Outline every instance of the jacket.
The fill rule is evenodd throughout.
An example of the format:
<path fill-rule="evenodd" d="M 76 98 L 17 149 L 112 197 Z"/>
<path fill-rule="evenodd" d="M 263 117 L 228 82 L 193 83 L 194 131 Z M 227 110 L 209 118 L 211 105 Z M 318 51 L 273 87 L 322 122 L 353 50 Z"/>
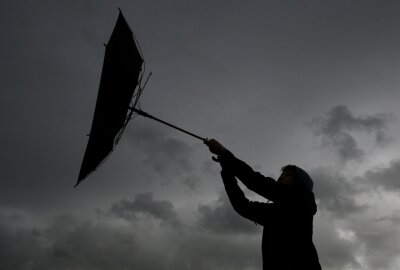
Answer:
<path fill-rule="evenodd" d="M 287 270 L 291 269 L 302 270 L 320 270 L 321 268 L 316 250 L 312 240 L 313 230 L 313 217 L 317 211 L 317 208 L 313 192 L 294 186 L 282 184 L 269 177 L 266 177 L 255 171 L 244 162 L 238 159 L 230 152 L 228 151 L 218 157 L 222 168 L 221 174 L 226 191 L 233 208 L 242 216 L 254 222 L 263 226 L 262 248 L 263 270 Z M 236 177 L 249 189 L 271 201 L 271 203 L 266 203 L 250 201 L 246 198 L 243 192 L 238 185 Z"/>

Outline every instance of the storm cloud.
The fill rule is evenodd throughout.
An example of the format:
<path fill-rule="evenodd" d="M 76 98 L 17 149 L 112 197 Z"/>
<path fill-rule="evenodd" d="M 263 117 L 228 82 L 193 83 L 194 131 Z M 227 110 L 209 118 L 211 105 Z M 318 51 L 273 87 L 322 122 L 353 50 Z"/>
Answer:
<path fill-rule="evenodd" d="M 340 160 L 344 163 L 351 161 L 360 161 L 363 157 L 365 153 L 359 146 L 357 142 L 357 136 L 352 133 L 355 132 L 363 132 L 369 134 L 374 134 L 375 138 L 375 143 L 378 145 L 384 145 L 390 141 L 385 132 L 385 131 L 391 118 L 389 114 L 377 114 L 370 116 L 355 116 L 347 106 L 339 105 L 329 110 L 324 116 L 316 117 L 307 124 L 312 127 L 314 135 L 321 138 L 321 146 L 326 147 L 332 147 L 336 152 Z"/>
<path fill-rule="evenodd" d="M 366 172 L 363 178 L 359 178 L 359 181 L 364 184 L 366 184 L 374 188 L 381 188 L 387 191 L 396 192 L 400 192 L 400 160 L 392 160 L 387 166 L 383 167 L 374 168 Z"/>
<path fill-rule="evenodd" d="M 316 184 L 315 191 L 320 212 L 317 216 L 318 220 L 315 232 L 320 238 L 321 260 L 334 269 L 394 269 L 400 251 L 398 222 L 399 218 L 399 210 L 398 190 L 395 183 L 390 176 L 397 175 L 398 160 L 393 160 L 388 167 L 378 167 L 365 171 L 361 176 L 346 176 L 335 168 L 315 168 L 311 173 Z M 319 221 L 326 225 L 321 226 Z M 378 202 L 375 198 L 381 198 Z"/>
<path fill-rule="evenodd" d="M 133 200 L 122 200 L 119 202 L 112 205 L 108 213 L 117 217 L 122 218 L 128 221 L 133 221 L 139 219 L 142 215 L 155 218 L 173 226 L 179 226 L 181 223 L 173 204 L 169 201 L 165 200 L 153 200 L 153 193 L 141 193 L 136 195 Z"/>
<path fill-rule="evenodd" d="M 315 168 L 310 173 L 315 182 L 315 193 L 319 202 L 319 208 L 327 210 L 333 213 L 336 218 L 343 218 L 347 215 L 363 212 L 362 211 L 367 207 L 356 202 L 356 198 L 362 191 L 359 186 L 355 184 L 335 170 L 331 168 Z"/>
<path fill-rule="evenodd" d="M 142 219 L 126 225 L 122 225 L 108 216 L 96 216 L 82 219 L 70 214 L 66 214 L 47 221 L 40 228 L 20 227 L 10 227 L 0 223 L 0 254 L 3 258 L 0 263 L 0 268 L 20 270 L 27 269 L 83 269 L 121 269 L 180 269 L 195 270 L 229 268 L 237 270 L 245 268 L 257 269 L 261 266 L 259 246 L 256 238 L 237 235 L 222 235 L 199 230 L 197 226 L 189 226 L 184 230 L 177 230 L 171 227 L 160 226 L 160 231 L 149 225 L 148 220 Z"/>
<path fill-rule="evenodd" d="M 131 128 L 126 131 L 129 143 L 135 150 L 139 150 L 141 154 L 140 155 L 141 164 L 147 168 L 154 176 L 166 182 L 178 181 L 194 191 L 198 187 L 200 179 L 193 173 L 199 166 L 194 161 L 193 157 L 197 150 L 195 146 L 190 145 L 185 142 L 157 129 L 153 124 L 144 123 L 135 119 L 132 124 L 135 125 L 135 129 Z"/>
<path fill-rule="evenodd" d="M 226 194 L 221 193 L 218 199 L 214 204 L 204 205 L 200 205 L 198 209 L 199 214 L 198 221 L 198 226 L 201 228 L 217 234 L 249 234 L 260 233 L 261 229 L 261 226 L 257 225 L 251 221 L 243 219 L 239 214 L 234 211 L 232 207 Z"/>

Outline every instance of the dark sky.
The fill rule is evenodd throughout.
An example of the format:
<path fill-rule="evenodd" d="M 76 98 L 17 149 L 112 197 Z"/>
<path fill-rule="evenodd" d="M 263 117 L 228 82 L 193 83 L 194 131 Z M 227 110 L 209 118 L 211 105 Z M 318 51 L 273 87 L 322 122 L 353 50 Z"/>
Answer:
<path fill-rule="evenodd" d="M 104 44 L 108 41 L 120 7 L 140 43 L 146 62 L 146 70 L 154 72 L 140 101 L 144 110 L 208 138 L 216 138 L 240 158 L 265 175 L 277 177 L 282 166 L 291 163 L 304 168 L 313 177 L 319 212 L 314 219 L 314 240 L 324 269 L 398 270 L 400 266 L 400 145 L 399 141 L 400 59 L 400 3 L 396 1 L 236 1 L 16 1 L 0 2 L 0 118 L 2 124 L 0 162 L 0 269 L 70 269 L 74 270 L 133 269 L 261 269 L 261 228 L 241 218 L 232 210 L 220 180 L 218 167 L 202 142 L 146 119 L 136 118 L 131 122 L 117 148 L 106 163 L 77 188 L 73 189 L 78 175 L 94 110 L 104 54 Z M 246 191 L 250 198 L 262 200 Z"/>

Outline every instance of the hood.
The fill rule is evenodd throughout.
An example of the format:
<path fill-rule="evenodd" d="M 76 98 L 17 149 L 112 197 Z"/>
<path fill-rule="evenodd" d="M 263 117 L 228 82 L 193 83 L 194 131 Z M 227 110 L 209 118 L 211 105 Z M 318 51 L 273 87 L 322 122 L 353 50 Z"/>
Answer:
<path fill-rule="evenodd" d="M 308 174 L 307 172 L 306 172 L 302 169 L 296 166 L 295 167 L 295 175 L 294 182 L 295 186 L 296 186 L 304 190 L 306 190 L 312 192 L 313 190 L 313 182 L 311 178 Z"/>
<path fill-rule="evenodd" d="M 294 185 L 302 190 L 307 192 L 301 193 L 307 197 L 306 201 L 307 201 L 308 208 L 309 208 L 313 215 L 315 215 L 317 211 L 317 206 L 315 201 L 315 197 L 313 192 L 313 181 L 306 171 L 296 166 L 295 171 Z"/>
<path fill-rule="evenodd" d="M 315 200 L 314 193 L 311 192 L 310 201 L 310 211 L 311 211 L 313 215 L 315 215 L 317 211 L 317 206 Z"/>

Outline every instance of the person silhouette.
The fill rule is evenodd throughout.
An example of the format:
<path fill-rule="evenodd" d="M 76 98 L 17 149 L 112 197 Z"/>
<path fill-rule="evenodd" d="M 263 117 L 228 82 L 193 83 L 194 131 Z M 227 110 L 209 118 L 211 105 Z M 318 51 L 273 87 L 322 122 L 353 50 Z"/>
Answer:
<path fill-rule="evenodd" d="M 317 211 L 313 189 L 313 181 L 305 171 L 294 165 L 283 166 L 281 174 L 277 181 L 270 177 L 266 177 L 255 171 L 248 165 L 234 156 L 234 155 L 215 139 L 204 141 L 211 153 L 217 155 L 213 160 L 218 161 L 222 168 L 221 174 L 228 197 L 235 211 L 245 218 L 263 226 L 262 247 L 263 270 L 321 270 L 318 255 L 312 239 L 313 233 L 313 217 Z M 249 189 L 268 199 L 271 203 L 256 202 L 248 200 L 239 186 L 236 177 Z"/>

